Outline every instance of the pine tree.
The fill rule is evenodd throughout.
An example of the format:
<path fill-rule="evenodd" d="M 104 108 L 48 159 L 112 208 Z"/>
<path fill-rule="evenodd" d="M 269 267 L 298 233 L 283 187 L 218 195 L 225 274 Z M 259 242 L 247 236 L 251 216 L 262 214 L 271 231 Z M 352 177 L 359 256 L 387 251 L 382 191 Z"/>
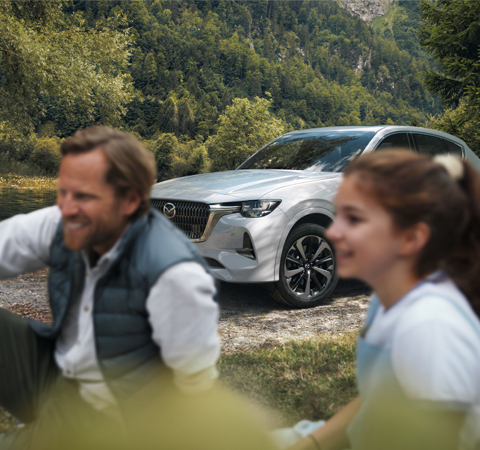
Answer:
<path fill-rule="evenodd" d="M 420 42 L 432 55 L 442 71 L 427 70 L 425 77 L 425 86 L 433 93 L 440 96 L 444 105 L 450 108 L 442 118 L 433 117 L 430 121 L 429 126 L 454 134 L 462 138 L 475 150 L 480 154 L 480 137 L 477 132 L 480 128 L 480 2 L 475 1 L 421 0 L 420 7 L 422 11 L 423 24 L 420 30 Z"/>
<path fill-rule="evenodd" d="M 472 1 L 461 1 L 439 0 L 431 1 L 421 0 L 420 6 L 424 22 L 420 30 L 421 45 L 427 49 L 440 66 L 441 72 L 427 70 L 425 77 L 425 85 L 432 92 L 440 96 L 445 105 L 456 108 L 463 101 L 480 106 L 480 2 Z"/>

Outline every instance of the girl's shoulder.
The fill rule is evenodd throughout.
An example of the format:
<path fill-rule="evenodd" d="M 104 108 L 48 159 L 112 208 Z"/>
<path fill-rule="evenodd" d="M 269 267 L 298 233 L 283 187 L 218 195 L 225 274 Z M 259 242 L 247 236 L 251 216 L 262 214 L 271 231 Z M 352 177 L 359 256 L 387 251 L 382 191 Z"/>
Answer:
<path fill-rule="evenodd" d="M 401 346 L 405 340 L 411 342 L 413 337 L 423 341 L 429 345 L 435 345 L 447 335 L 456 335 L 458 340 L 469 342 L 479 350 L 479 360 L 480 358 L 480 322 L 464 295 L 449 279 L 426 280 L 418 285 L 403 298 L 392 307 L 386 310 L 380 305 L 377 298 L 373 296 L 371 307 L 367 316 L 367 327 L 366 340 L 370 343 L 392 348 Z M 438 338 L 436 334 L 442 334 L 442 339 Z"/>
<path fill-rule="evenodd" d="M 403 328 L 411 328 L 423 325 L 441 323 L 450 327 L 462 329 L 466 327 L 478 335 L 480 341 L 480 322 L 465 296 L 451 280 L 446 277 L 439 278 L 427 279 L 410 292 L 402 301 L 402 311 L 399 312 L 397 332 L 401 332 Z"/>
<path fill-rule="evenodd" d="M 466 404 L 478 401 L 480 394 L 480 384 L 477 379 L 480 368 L 480 322 L 465 297 L 451 281 L 447 279 L 434 282 L 423 283 L 412 291 L 402 315 L 398 319 L 391 340 L 392 361 L 395 373 L 404 389 L 411 398 L 439 401 L 456 401 Z"/>

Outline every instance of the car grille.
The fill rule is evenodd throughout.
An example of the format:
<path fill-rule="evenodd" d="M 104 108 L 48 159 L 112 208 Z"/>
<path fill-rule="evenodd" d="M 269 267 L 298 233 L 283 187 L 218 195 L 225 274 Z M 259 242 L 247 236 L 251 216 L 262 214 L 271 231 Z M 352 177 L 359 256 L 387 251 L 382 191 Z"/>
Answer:
<path fill-rule="evenodd" d="M 174 201 L 162 199 L 151 199 L 151 206 L 164 214 L 163 208 L 165 204 L 170 203 L 175 206 L 175 215 L 171 221 L 186 234 L 189 239 L 199 239 L 203 236 L 210 214 L 210 206 L 204 203 L 183 201 Z"/>

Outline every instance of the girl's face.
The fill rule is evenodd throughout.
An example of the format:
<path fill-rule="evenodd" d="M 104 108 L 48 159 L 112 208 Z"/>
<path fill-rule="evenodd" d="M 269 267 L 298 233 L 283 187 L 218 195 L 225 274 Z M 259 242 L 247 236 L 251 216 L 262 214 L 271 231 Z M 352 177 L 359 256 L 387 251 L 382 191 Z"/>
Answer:
<path fill-rule="evenodd" d="M 361 180 L 354 173 L 344 178 L 335 199 L 336 213 L 336 218 L 327 231 L 327 237 L 335 244 L 337 269 L 339 277 L 359 279 L 374 287 L 388 279 L 397 266 L 401 259 L 402 245 L 404 244 L 403 233 L 394 227 L 390 214 L 376 200 L 361 189 Z"/>

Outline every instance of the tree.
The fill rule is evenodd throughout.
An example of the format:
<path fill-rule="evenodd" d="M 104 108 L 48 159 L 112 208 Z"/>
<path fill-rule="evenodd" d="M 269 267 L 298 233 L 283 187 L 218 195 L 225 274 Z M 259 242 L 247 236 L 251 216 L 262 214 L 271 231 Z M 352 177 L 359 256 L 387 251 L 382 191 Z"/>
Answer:
<path fill-rule="evenodd" d="M 420 30 L 420 42 L 432 55 L 439 65 L 441 71 L 428 70 L 425 75 L 425 85 L 428 90 L 441 97 L 443 104 L 451 109 L 446 112 L 444 116 L 431 119 L 429 125 L 434 127 L 457 135 L 465 140 L 474 148 L 478 149 L 479 137 L 477 131 L 480 126 L 480 2 L 471 1 L 421 0 L 420 7 L 422 14 L 423 24 Z"/>
<path fill-rule="evenodd" d="M 246 99 L 237 98 L 233 100 L 233 104 L 227 107 L 225 114 L 219 117 L 219 125 L 217 134 L 209 138 L 206 143 L 210 157 L 213 171 L 228 170 L 233 170 L 248 157 L 267 143 L 284 132 L 284 127 L 279 119 L 275 118 L 268 109 L 273 101 L 256 97 L 253 102 Z"/>
<path fill-rule="evenodd" d="M 179 144 L 174 134 L 170 133 L 161 134 L 156 140 L 150 141 L 148 148 L 153 152 L 155 159 L 157 170 L 157 181 L 159 182 L 170 178 L 170 171 L 172 164 L 172 160 L 174 148 Z"/>
<path fill-rule="evenodd" d="M 128 47 L 128 30 L 122 30 L 123 17 L 115 13 L 109 19 L 99 20 L 95 27 L 88 27 L 80 13 L 66 14 L 63 9 L 65 4 L 63 0 L 44 2 L 18 1 L 0 1 L 0 97 L 2 101 L 0 108 L 0 119 L 18 128 L 31 129 L 43 114 L 45 109 L 42 99 L 49 97 L 59 98 L 68 107 L 66 111 L 74 116 L 80 112 L 89 114 L 92 123 L 113 124 L 125 113 L 124 105 L 131 99 L 129 76 L 126 72 L 129 54 Z"/>
<path fill-rule="evenodd" d="M 439 0 L 432 1 L 422 0 L 420 6 L 422 12 L 423 24 L 420 29 L 421 45 L 427 49 L 438 63 L 442 72 L 427 70 L 425 77 L 425 84 L 428 89 L 441 97 L 445 105 L 451 107 L 457 107 L 462 100 L 478 103 L 480 98 L 480 2 Z"/>

